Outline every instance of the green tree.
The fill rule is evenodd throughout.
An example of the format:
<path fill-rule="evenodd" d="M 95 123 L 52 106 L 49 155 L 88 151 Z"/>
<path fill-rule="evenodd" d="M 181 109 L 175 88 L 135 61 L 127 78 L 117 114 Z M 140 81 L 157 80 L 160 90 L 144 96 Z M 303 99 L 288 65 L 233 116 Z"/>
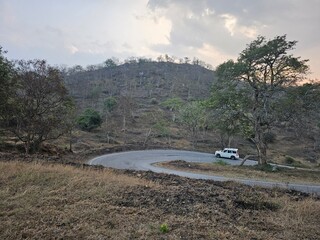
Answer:
<path fill-rule="evenodd" d="M 310 139 L 314 139 L 315 144 L 315 148 L 317 148 L 319 144 L 320 140 L 320 136 L 319 132 L 315 132 L 320 125 L 320 113 L 319 109 L 320 103 L 320 83 L 305 83 L 305 84 L 288 88 L 285 96 L 281 100 L 280 109 L 276 109 L 282 114 L 279 114 L 279 120 L 286 123 L 286 125 L 294 130 L 297 137 L 307 137 Z"/>
<path fill-rule="evenodd" d="M 249 93 L 247 88 L 242 82 L 238 81 L 231 75 L 236 69 L 231 70 L 234 65 L 235 67 L 234 61 L 230 60 L 224 64 L 218 66 L 216 70 L 219 80 L 212 85 L 211 96 L 205 103 L 206 107 L 214 110 L 210 112 L 210 128 L 216 129 L 220 136 L 221 146 L 222 148 L 231 146 L 232 140 L 235 135 L 242 135 L 249 137 L 253 134 L 253 130 L 250 126 L 250 124 L 247 120 L 245 113 L 250 109 L 250 102 L 247 97 Z"/>
<path fill-rule="evenodd" d="M 168 99 L 161 103 L 161 105 L 165 107 L 171 111 L 176 110 L 178 110 L 184 103 L 184 102 L 181 98 L 177 97 L 172 98 Z"/>
<path fill-rule="evenodd" d="M 15 73 L 13 77 L 16 83 L 13 93 L 10 100 L 10 111 L 6 111 L 4 115 L 7 124 L 7 128 L 17 136 L 25 145 L 25 150 L 27 154 L 31 151 L 38 151 L 41 143 L 47 140 L 58 138 L 67 132 L 69 127 L 66 123 L 66 116 L 73 106 L 72 102 L 64 85 L 63 79 L 59 70 L 50 66 L 43 60 L 22 61 L 22 60 L 17 62 L 15 69 Z"/>
<path fill-rule="evenodd" d="M 104 108 L 106 112 L 107 110 L 107 113 L 111 113 L 114 109 L 115 111 L 116 105 L 117 107 L 117 102 L 116 98 L 111 96 L 111 97 L 106 98 L 106 100 L 104 102 Z"/>
<path fill-rule="evenodd" d="M 235 100 L 230 108 L 226 108 L 224 111 L 229 113 L 233 111 L 237 112 L 237 116 L 244 126 L 243 128 L 248 135 L 252 131 L 251 139 L 255 144 L 259 158 L 259 164 L 267 164 L 267 142 L 264 136 L 275 122 L 277 118 L 276 113 L 273 109 L 282 109 L 276 106 L 280 103 L 281 94 L 285 88 L 303 80 L 308 71 L 307 60 L 302 60 L 298 57 L 288 54 L 288 51 L 292 50 L 297 42 L 295 41 L 287 41 L 285 35 L 276 37 L 268 41 L 265 37 L 260 36 L 248 45 L 246 49 L 241 52 L 237 62 L 229 61 L 218 66 L 216 73 L 219 81 L 225 84 L 226 88 L 222 87 L 218 92 L 213 92 L 213 95 L 230 93 L 227 88 L 230 83 L 236 85 L 231 89 L 235 97 L 240 96 L 239 101 Z M 241 94 L 246 91 L 246 94 Z"/>
<path fill-rule="evenodd" d="M 161 107 L 162 106 L 168 109 L 173 112 L 172 115 L 172 121 L 175 122 L 176 120 L 176 111 L 177 111 L 183 106 L 184 102 L 181 98 L 177 97 L 173 97 L 175 98 L 170 98 L 161 103 Z"/>
<path fill-rule="evenodd" d="M 6 112 L 10 111 L 11 106 L 10 105 L 10 99 L 13 93 L 15 84 L 13 78 L 13 66 L 12 64 L 4 55 L 6 52 L 2 50 L 2 48 L 0 45 L 0 118 L 2 121 L 5 113 Z"/>
<path fill-rule="evenodd" d="M 193 101 L 188 103 L 179 109 L 178 116 L 178 118 L 179 122 L 187 128 L 192 140 L 193 146 L 195 146 L 197 142 L 198 136 L 200 129 L 204 128 L 207 124 L 207 119 L 206 110 L 202 103 L 197 101 Z"/>
<path fill-rule="evenodd" d="M 92 109 L 87 109 L 78 117 L 77 122 L 78 126 L 83 130 L 86 131 L 90 131 L 102 125 L 102 119 L 99 113 L 99 112 L 96 111 Z"/>
<path fill-rule="evenodd" d="M 114 58 L 110 58 L 108 59 L 104 62 L 105 66 L 105 67 L 109 68 L 116 67 L 118 65 L 119 61 L 118 59 Z"/>

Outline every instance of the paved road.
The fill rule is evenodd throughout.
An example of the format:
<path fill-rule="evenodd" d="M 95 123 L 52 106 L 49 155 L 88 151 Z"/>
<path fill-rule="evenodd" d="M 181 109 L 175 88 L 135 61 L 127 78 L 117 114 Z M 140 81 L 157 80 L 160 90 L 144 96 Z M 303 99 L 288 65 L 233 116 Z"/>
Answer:
<path fill-rule="evenodd" d="M 217 161 L 213 154 L 197 152 L 176 150 L 146 150 L 144 151 L 134 151 L 109 154 L 97 157 L 89 161 L 89 164 L 94 165 L 101 165 L 108 167 L 119 169 L 144 170 L 148 170 L 159 173 L 175 174 L 180 176 L 198 179 L 208 179 L 218 181 L 236 181 L 244 184 L 253 186 L 272 187 L 287 188 L 309 193 L 315 193 L 320 195 L 320 185 L 295 184 L 293 183 L 268 182 L 249 179 L 236 178 L 232 178 L 202 174 L 192 173 L 169 169 L 164 168 L 153 165 L 154 163 L 175 160 L 182 160 L 190 162 L 210 162 Z M 242 160 L 236 160 L 222 159 L 226 162 L 232 165 L 239 165 Z M 255 165 L 256 161 L 247 160 L 244 165 Z"/>

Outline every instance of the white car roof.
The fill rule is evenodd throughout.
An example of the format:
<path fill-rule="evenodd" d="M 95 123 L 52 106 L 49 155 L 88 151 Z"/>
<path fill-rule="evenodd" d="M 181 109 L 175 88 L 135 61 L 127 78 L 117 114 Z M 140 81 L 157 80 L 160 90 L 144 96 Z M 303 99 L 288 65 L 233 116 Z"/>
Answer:
<path fill-rule="evenodd" d="M 224 148 L 224 150 L 229 150 L 238 151 L 238 149 L 234 148 Z"/>

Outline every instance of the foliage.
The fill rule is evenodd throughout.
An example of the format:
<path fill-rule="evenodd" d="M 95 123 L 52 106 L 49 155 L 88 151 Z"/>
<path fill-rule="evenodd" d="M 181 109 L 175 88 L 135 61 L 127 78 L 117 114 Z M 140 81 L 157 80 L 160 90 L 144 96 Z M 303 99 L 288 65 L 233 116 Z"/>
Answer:
<path fill-rule="evenodd" d="M 188 103 L 179 109 L 178 116 L 178 120 L 182 125 L 186 126 L 189 131 L 190 132 L 193 144 L 196 144 L 199 131 L 207 126 L 207 117 L 206 110 L 202 102 L 197 101 L 193 101 Z"/>
<path fill-rule="evenodd" d="M 80 128 L 81 129 L 85 131 L 90 131 L 102 125 L 102 119 L 99 113 L 99 112 L 96 111 L 92 109 L 87 109 L 78 117 L 77 122 L 77 123 Z"/>
<path fill-rule="evenodd" d="M 118 65 L 119 61 L 118 59 L 114 58 L 110 58 L 108 59 L 104 62 L 105 66 L 105 67 L 109 68 L 116 67 Z"/>
<path fill-rule="evenodd" d="M 320 117 L 320 111 L 318 110 L 320 105 L 320 83 L 307 83 L 302 85 L 288 88 L 285 96 L 281 100 L 280 106 L 276 110 L 282 114 L 279 114 L 279 120 L 287 122 L 289 126 L 293 127 L 297 135 L 314 135 L 309 131 L 314 128 L 314 122 L 318 121 Z M 306 121 L 306 116 L 308 116 L 309 121 Z"/>
<path fill-rule="evenodd" d="M 300 60 L 300 57 L 294 57 L 286 52 L 293 49 L 297 42 L 295 41 L 287 41 L 285 36 L 278 36 L 271 40 L 268 40 L 264 37 L 260 36 L 248 45 L 246 49 L 241 52 L 237 62 L 231 61 L 226 62 L 218 66 L 216 72 L 220 86 L 217 88 L 213 88 L 211 100 L 211 107 L 223 116 L 223 121 L 230 126 L 228 119 L 237 119 L 235 123 L 232 123 L 231 132 L 234 133 L 238 131 L 245 135 L 250 137 L 255 144 L 259 158 L 259 164 L 266 164 L 267 144 L 264 134 L 269 131 L 278 118 L 279 111 L 274 109 L 285 110 L 279 106 L 281 96 L 286 87 L 292 85 L 303 79 L 308 70 L 307 60 Z M 226 127 L 225 131 L 229 131 L 230 127 Z"/>
<path fill-rule="evenodd" d="M 210 127 L 219 131 L 222 142 L 222 147 L 229 146 L 231 142 L 232 137 L 236 135 L 242 135 L 246 137 L 251 137 L 253 134 L 253 130 L 246 116 L 251 103 L 247 100 L 248 90 L 242 83 L 237 81 L 227 74 L 231 73 L 225 69 L 227 65 L 234 65 L 234 62 L 230 60 L 226 64 L 218 66 L 216 73 L 219 74 L 219 81 L 214 82 L 211 89 L 211 97 L 204 103 L 207 108 L 212 109 L 210 121 Z M 227 139 L 227 143 L 222 140 L 225 138 Z"/>
<path fill-rule="evenodd" d="M 170 136 L 170 132 L 168 128 L 168 124 L 169 125 L 166 121 L 162 120 L 158 121 L 157 120 L 156 124 L 154 124 L 153 128 L 155 131 L 158 137 L 168 137 Z"/>
<path fill-rule="evenodd" d="M 2 121 L 4 116 L 3 116 L 6 111 L 10 111 L 10 99 L 14 90 L 14 86 L 15 84 L 12 77 L 13 73 L 13 66 L 11 62 L 4 56 L 5 51 L 3 51 L 1 45 L 0 47 L 0 121 L 2 118 Z"/>
<path fill-rule="evenodd" d="M 265 142 L 266 142 L 266 144 L 270 143 L 274 143 L 276 139 L 276 134 L 272 132 L 266 132 L 263 137 Z"/>
<path fill-rule="evenodd" d="M 21 60 L 16 63 L 15 69 L 14 80 L 17 84 L 14 86 L 14 90 L 10 100 L 10 109 L 4 113 L 5 118 L 8 129 L 16 135 L 25 145 L 26 152 L 38 150 L 42 142 L 51 139 L 56 139 L 68 131 L 69 125 L 66 120 L 66 117 L 73 107 L 73 104 L 64 85 L 60 71 L 56 68 L 50 66 L 43 60 L 37 60 L 27 61 Z"/>
<path fill-rule="evenodd" d="M 162 106 L 166 107 L 166 108 L 171 110 L 171 111 L 180 109 L 184 103 L 184 102 L 181 98 L 177 97 L 172 98 L 168 99 L 161 103 Z"/>
<path fill-rule="evenodd" d="M 253 168 L 260 171 L 265 172 L 277 172 L 283 170 L 275 165 L 267 164 L 262 164 L 264 165 L 260 165 L 252 166 L 252 168 Z"/>
<path fill-rule="evenodd" d="M 160 232 L 163 233 L 168 233 L 169 232 L 169 228 L 167 224 L 165 223 L 164 223 L 160 225 Z"/>
<path fill-rule="evenodd" d="M 285 163 L 288 164 L 293 164 L 295 161 L 295 159 L 289 156 L 286 156 L 285 159 Z"/>
<path fill-rule="evenodd" d="M 150 101 L 150 103 L 154 105 L 158 104 L 158 100 L 156 98 L 152 98 Z"/>
<path fill-rule="evenodd" d="M 104 109 L 109 113 L 113 111 L 116 107 L 117 106 L 117 102 L 116 98 L 111 96 L 112 97 L 108 97 L 104 102 Z"/>
<path fill-rule="evenodd" d="M 214 162 L 214 164 L 222 166 L 225 166 L 230 165 L 230 164 L 221 159 L 218 159 L 218 160 Z"/>

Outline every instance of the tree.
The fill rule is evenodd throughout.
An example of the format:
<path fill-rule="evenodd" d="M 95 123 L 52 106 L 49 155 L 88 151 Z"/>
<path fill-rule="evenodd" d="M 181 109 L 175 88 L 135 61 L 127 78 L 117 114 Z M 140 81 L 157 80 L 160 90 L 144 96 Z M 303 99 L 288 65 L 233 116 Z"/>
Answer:
<path fill-rule="evenodd" d="M 320 83 L 305 83 L 305 84 L 293 87 L 288 88 L 285 96 L 281 100 L 280 109 L 276 109 L 282 114 L 279 114 L 279 121 L 286 122 L 287 127 L 292 127 L 297 137 L 301 137 L 306 136 L 309 138 L 314 140 L 314 148 L 317 148 L 317 145 L 320 140 L 320 135 L 314 131 L 317 127 L 320 127 L 320 113 L 319 109 L 320 103 Z"/>
<path fill-rule="evenodd" d="M 14 85 L 15 85 L 12 77 L 13 75 L 13 66 L 11 62 L 2 54 L 7 53 L 1 49 L 3 48 L 0 45 L 0 119 L 3 120 L 4 114 L 5 112 L 10 111 L 10 98 L 14 89 Z"/>
<path fill-rule="evenodd" d="M 136 103 L 134 99 L 131 95 L 123 95 L 119 97 L 117 101 L 117 112 L 121 115 L 122 119 L 122 131 L 125 133 L 127 130 L 127 123 L 128 119 L 133 119 L 133 112 L 136 107 Z"/>
<path fill-rule="evenodd" d="M 186 126 L 190 134 L 192 140 L 193 146 L 195 146 L 197 142 L 199 132 L 201 128 L 205 128 L 207 121 L 206 111 L 205 108 L 202 103 L 197 101 L 193 101 L 193 102 L 188 103 L 179 109 L 178 118 L 179 121 L 182 125 Z"/>
<path fill-rule="evenodd" d="M 170 98 L 161 103 L 161 105 L 165 107 L 171 111 L 176 110 L 177 110 L 183 106 L 184 102 L 181 98 L 177 97 L 172 97 L 174 98 Z"/>
<path fill-rule="evenodd" d="M 175 98 L 170 98 L 161 103 L 161 105 L 165 107 L 174 113 L 172 115 L 172 121 L 175 122 L 176 118 L 176 113 L 173 111 L 177 111 L 178 110 L 183 106 L 184 102 L 181 98 L 177 97 L 173 97 Z"/>
<path fill-rule="evenodd" d="M 234 101 L 233 107 L 223 110 L 227 112 L 237 111 L 237 118 L 241 119 L 245 129 L 250 131 L 245 131 L 247 134 L 252 133 L 250 137 L 256 147 L 259 158 L 259 164 L 267 164 L 267 142 L 264 136 L 270 129 L 277 119 L 275 109 L 282 109 L 275 107 L 280 103 L 279 99 L 286 87 L 293 85 L 303 79 L 308 71 L 307 60 L 302 60 L 298 57 L 288 54 L 288 51 L 292 50 L 297 42 L 295 41 L 287 41 L 285 36 L 278 36 L 271 40 L 268 40 L 264 37 L 260 36 L 248 45 L 246 49 L 241 52 L 237 62 L 229 61 L 219 65 L 216 72 L 218 79 L 227 86 L 232 82 L 236 84 L 232 89 L 236 97 L 241 95 L 240 101 Z M 228 91 L 223 88 L 212 94 L 223 94 Z"/>
<path fill-rule="evenodd" d="M 87 109 L 78 117 L 77 122 L 78 126 L 83 130 L 86 131 L 90 131 L 102 125 L 102 119 L 99 113 L 99 112 L 96 111 L 92 109 Z"/>
<path fill-rule="evenodd" d="M 49 66 L 45 60 L 37 60 L 27 61 L 21 60 L 16 63 L 14 78 L 16 83 L 11 100 L 11 110 L 4 113 L 8 129 L 12 132 L 24 143 L 26 153 L 39 150 L 41 143 L 50 139 L 55 139 L 67 132 L 68 126 L 65 121 L 66 116 L 73 106 L 72 102 L 64 85 L 60 71 L 56 68 Z"/>
<path fill-rule="evenodd" d="M 110 113 L 116 108 L 117 102 L 116 98 L 111 96 L 111 97 L 106 98 L 106 100 L 104 102 L 104 109 L 108 112 L 106 113 Z"/>
<path fill-rule="evenodd" d="M 104 62 L 105 66 L 105 67 L 110 68 L 118 66 L 119 62 L 120 61 L 116 58 L 110 58 L 108 59 Z"/>
<path fill-rule="evenodd" d="M 210 127 L 217 130 L 220 136 L 221 143 L 221 147 L 231 147 L 232 140 L 235 135 L 242 135 L 246 137 L 250 137 L 253 135 L 253 131 L 244 113 L 249 111 L 251 102 L 248 99 L 249 92 L 246 85 L 236 79 L 232 74 L 236 71 L 234 61 L 230 60 L 217 67 L 216 72 L 218 76 L 218 81 L 214 82 L 211 89 L 211 96 L 205 103 L 206 107 L 213 110 L 211 113 Z"/>

